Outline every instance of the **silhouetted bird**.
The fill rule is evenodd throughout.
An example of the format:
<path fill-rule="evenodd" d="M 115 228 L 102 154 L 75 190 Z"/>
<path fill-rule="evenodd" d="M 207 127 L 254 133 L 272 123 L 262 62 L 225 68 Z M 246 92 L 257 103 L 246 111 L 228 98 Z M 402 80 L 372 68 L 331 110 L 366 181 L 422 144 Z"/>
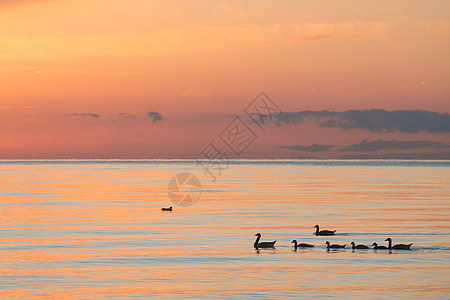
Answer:
<path fill-rule="evenodd" d="M 172 211 L 172 207 L 168 207 L 170 208 L 163 208 L 160 210 L 165 211 Z"/>
<path fill-rule="evenodd" d="M 387 250 L 388 248 L 389 247 L 383 246 L 377 246 L 379 245 L 375 242 L 371 245 L 375 248 L 372 249 L 379 250 Z"/>
<path fill-rule="evenodd" d="M 413 243 L 406 245 L 408 244 L 397 244 L 392 246 L 392 239 L 390 238 L 388 238 L 384 241 L 388 241 L 388 249 L 406 250 L 410 250 L 410 248 Z"/>
<path fill-rule="evenodd" d="M 318 236 L 331 236 L 335 234 L 336 230 L 332 231 L 327 230 L 323 230 L 319 231 L 319 225 L 315 225 L 314 228 L 316 228 L 316 230 L 315 235 Z"/>
<path fill-rule="evenodd" d="M 294 240 L 290 243 L 294 243 L 294 247 L 295 249 L 300 248 L 310 248 L 315 246 L 310 244 L 304 243 L 298 243 L 296 242 L 298 241 Z"/>
<path fill-rule="evenodd" d="M 368 249 L 369 247 L 365 245 L 355 245 L 355 244 L 352 240 L 351 245 L 352 243 L 352 249 Z"/>
<path fill-rule="evenodd" d="M 327 247 L 327 249 L 334 249 L 345 248 L 346 244 L 342 245 L 336 244 L 331 244 L 331 246 L 329 241 L 325 241 L 327 242 L 325 243 Z"/>
<path fill-rule="evenodd" d="M 276 242 L 276 240 L 272 242 L 259 242 L 261 235 L 262 234 L 258 233 L 254 235 L 257 236 L 256 241 L 254 243 L 254 248 L 258 249 L 259 248 L 274 248 L 274 246 Z"/>

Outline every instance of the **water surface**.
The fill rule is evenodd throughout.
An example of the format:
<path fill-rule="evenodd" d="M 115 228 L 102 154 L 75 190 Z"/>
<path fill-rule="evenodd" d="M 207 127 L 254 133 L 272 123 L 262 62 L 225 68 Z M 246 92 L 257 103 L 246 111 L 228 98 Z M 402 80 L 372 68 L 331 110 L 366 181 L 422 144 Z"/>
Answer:
<path fill-rule="evenodd" d="M 194 161 L 184 160 L 163 161 L 101 161 L 51 161 L 0 161 L 0 299 L 7 299 L 110 299 L 135 298 L 252 299 L 339 297 L 344 298 L 412 298 L 416 299 L 447 298 L 450 292 L 450 161 L 232 161 L 214 183 Z M 173 212 L 161 212 L 161 207 L 173 205 L 167 197 L 167 185 L 172 176 L 181 172 L 192 172 L 202 181 L 203 192 L 198 202 L 189 207 L 175 207 Z M 342 244 L 385 244 L 388 236 L 396 243 L 413 243 L 412 251 L 396 251 L 353 250 L 326 251 L 324 241 Z M 277 240 L 276 249 L 255 251 L 252 246 L 256 232 L 262 233 L 262 241 Z M 323 229 L 338 229 L 335 237 L 314 237 L 314 224 L 320 224 Z M 314 244 L 316 248 L 293 251 L 291 239 Z"/>

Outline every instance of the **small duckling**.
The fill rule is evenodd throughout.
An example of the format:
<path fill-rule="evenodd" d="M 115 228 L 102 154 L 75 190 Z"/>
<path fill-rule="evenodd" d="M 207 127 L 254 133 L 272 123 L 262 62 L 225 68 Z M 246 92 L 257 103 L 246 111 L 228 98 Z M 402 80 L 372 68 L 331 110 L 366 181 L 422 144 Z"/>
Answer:
<path fill-rule="evenodd" d="M 378 245 L 375 241 L 372 245 L 374 250 L 386 250 L 389 248 L 385 246 L 378 246 Z"/>
<path fill-rule="evenodd" d="M 325 243 L 327 247 L 327 249 L 334 249 L 345 248 L 346 244 L 342 245 L 336 244 L 331 244 L 331 246 L 329 241 L 325 241 L 327 242 Z"/>
<path fill-rule="evenodd" d="M 355 245 L 355 244 L 352 240 L 351 245 L 352 243 L 352 249 L 368 249 L 369 247 L 365 245 L 359 244 L 361 245 Z"/>
<path fill-rule="evenodd" d="M 294 247 L 296 251 L 298 247 L 299 248 L 310 248 L 315 246 L 310 244 L 304 243 L 298 243 L 296 242 L 298 241 L 294 240 L 290 243 L 294 243 Z"/>

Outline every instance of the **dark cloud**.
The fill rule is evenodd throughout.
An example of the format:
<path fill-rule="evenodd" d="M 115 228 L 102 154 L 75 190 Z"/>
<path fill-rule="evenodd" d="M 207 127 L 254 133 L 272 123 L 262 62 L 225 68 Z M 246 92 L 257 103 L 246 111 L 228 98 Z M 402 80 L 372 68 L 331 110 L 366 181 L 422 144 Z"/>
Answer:
<path fill-rule="evenodd" d="M 428 160 L 432 159 L 443 160 L 450 160 L 450 152 L 433 153 L 429 152 L 427 153 L 395 153 L 378 155 L 374 154 L 352 155 L 351 154 L 339 156 L 338 159 L 407 159 L 405 160 L 414 159 L 419 159 Z"/>
<path fill-rule="evenodd" d="M 328 111 L 326 110 L 318 111 L 285 112 L 277 119 L 277 125 L 281 125 L 282 123 L 291 124 L 302 122 L 307 119 L 314 120 L 320 127 L 333 127 L 345 129 L 353 129 L 355 128 L 368 130 L 372 132 L 392 132 L 396 131 L 408 133 L 416 133 L 420 131 L 427 131 L 433 133 L 450 133 L 450 115 L 447 113 L 442 113 L 420 110 L 405 110 L 389 111 L 381 109 L 372 109 L 370 110 L 349 110 L 344 112 Z"/>
<path fill-rule="evenodd" d="M 147 116 L 152 119 L 152 122 L 162 121 L 163 119 L 162 115 L 158 112 L 155 112 L 151 111 L 147 113 Z"/>
<path fill-rule="evenodd" d="M 314 145 L 304 146 L 299 145 L 287 146 L 280 146 L 280 148 L 282 148 L 299 151 L 312 152 L 320 152 L 329 151 L 335 146 L 331 145 L 326 145 L 312 144 Z"/>
<path fill-rule="evenodd" d="M 84 117 L 88 117 L 99 118 L 100 116 L 99 114 L 89 113 L 73 113 L 70 115 L 75 116 Z"/>
<path fill-rule="evenodd" d="M 357 144 L 350 145 L 342 148 L 341 150 L 350 152 L 367 151 L 391 150 L 395 149 L 404 150 L 422 148 L 436 148 L 440 149 L 445 148 L 450 148 L 450 145 L 446 143 L 430 141 L 423 140 L 413 141 L 407 141 L 385 140 L 377 140 L 369 142 L 368 143 L 368 139 L 364 139 L 364 140 Z"/>

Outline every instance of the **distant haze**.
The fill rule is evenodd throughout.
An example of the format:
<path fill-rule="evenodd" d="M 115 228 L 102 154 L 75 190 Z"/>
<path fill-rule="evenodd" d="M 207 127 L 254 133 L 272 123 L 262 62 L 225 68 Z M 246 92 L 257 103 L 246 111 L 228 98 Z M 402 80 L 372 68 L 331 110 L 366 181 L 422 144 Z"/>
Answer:
<path fill-rule="evenodd" d="M 116 0 L 103 1 L 73 0 L 51 1 L 0 1 L 0 158 L 194 158 L 212 141 L 231 157 L 234 153 L 218 137 L 237 114 L 255 131 L 257 138 L 244 152 L 240 158 L 349 158 L 366 157 L 407 158 L 415 157 L 444 158 L 449 154 L 450 68 L 450 1 L 361 1 L 357 0 L 329 1 L 190 1 Z M 269 122 L 265 131 L 245 118 L 244 109 L 261 91 L 265 91 L 285 113 Z"/>

